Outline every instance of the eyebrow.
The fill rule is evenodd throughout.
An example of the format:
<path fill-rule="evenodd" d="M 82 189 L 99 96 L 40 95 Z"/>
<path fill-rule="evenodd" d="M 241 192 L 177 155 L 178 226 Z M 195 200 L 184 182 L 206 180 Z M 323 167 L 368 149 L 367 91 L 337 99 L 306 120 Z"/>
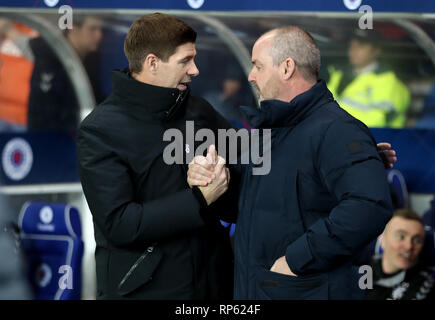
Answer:
<path fill-rule="evenodd" d="M 402 233 L 407 235 L 409 234 L 406 230 L 400 229 L 396 230 L 396 233 Z M 419 237 L 423 238 L 425 236 L 420 234 L 416 234 L 412 236 L 412 238 Z"/>
<path fill-rule="evenodd" d="M 192 55 L 191 55 L 184 57 L 179 60 L 178 62 L 186 62 L 194 58 L 196 56 Z"/>
<path fill-rule="evenodd" d="M 261 66 L 263 64 L 261 63 L 257 60 L 252 60 L 252 62 L 251 60 L 252 64 L 256 66 L 259 65 Z"/>

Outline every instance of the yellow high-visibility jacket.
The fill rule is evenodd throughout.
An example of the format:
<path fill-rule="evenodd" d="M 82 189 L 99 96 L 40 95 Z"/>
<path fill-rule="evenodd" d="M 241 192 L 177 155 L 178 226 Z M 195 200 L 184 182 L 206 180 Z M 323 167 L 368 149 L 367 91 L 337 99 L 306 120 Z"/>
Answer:
<path fill-rule="evenodd" d="M 410 93 L 407 87 L 397 77 L 392 71 L 381 72 L 377 71 L 360 74 L 353 79 L 341 92 L 337 92 L 340 84 L 343 78 L 343 70 L 338 70 L 331 66 L 328 68 L 330 77 L 328 83 L 328 88 L 332 93 L 340 106 L 353 116 L 363 122 L 369 127 L 386 127 L 399 128 L 404 126 L 406 113 L 408 107 L 410 102 Z"/>

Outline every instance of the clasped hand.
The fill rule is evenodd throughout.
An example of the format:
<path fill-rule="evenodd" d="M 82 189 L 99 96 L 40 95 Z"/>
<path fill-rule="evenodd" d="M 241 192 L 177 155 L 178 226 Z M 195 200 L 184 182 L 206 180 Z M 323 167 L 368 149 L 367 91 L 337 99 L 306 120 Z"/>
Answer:
<path fill-rule="evenodd" d="M 230 179 L 230 174 L 229 170 L 225 165 L 226 163 L 224 159 L 218 155 L 214 145 L 210 145 L 208 152 L 206 157 L 202 156 L 195 156 L 193 160 L 189 163 L 189 167 L 187 175 L 187 181 L 190 187 L 197 186 L 201 192 L 208 205 L 209 205 L 218 199 L 227 190 Z"/>

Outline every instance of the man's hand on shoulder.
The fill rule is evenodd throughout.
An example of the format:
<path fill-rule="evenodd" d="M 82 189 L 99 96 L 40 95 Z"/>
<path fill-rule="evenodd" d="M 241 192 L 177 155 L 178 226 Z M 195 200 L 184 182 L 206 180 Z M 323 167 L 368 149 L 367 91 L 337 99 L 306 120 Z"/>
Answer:
<path fill-rule="evenodd" d="M 378 143 L 377 146 L 378 153 L 383 161 L 385 168 L 388 169 L 393 168 L 394 164 L 397 160 L 396 151 L 393 149 L 391 149 L 391 144 L 384 142 L 380 143 Z"/>

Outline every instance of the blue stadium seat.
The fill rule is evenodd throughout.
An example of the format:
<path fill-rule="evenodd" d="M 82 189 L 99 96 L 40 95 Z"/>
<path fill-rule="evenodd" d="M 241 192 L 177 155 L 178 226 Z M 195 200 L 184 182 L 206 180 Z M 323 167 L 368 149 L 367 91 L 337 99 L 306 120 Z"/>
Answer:
<path fill-rule="evenodd" d="M 399 170 L 394 169 L 389 171 L 387 177 L 389 182 L 391 194 L 394 210 L 402 208 L 407 208 L 409 203 L 409 197 L 406 183 L 405 179 L 402 174 Z"/>
<path fill-rule="evenodd" d="M 430 203 L 430 208 L 423 214 L 422 219 L 425 226 L 429 227 L 433 230 L 435 230 L 435 195 L 434 197 Z"/>
<path fill-rule="evenodd" d="M 435 233 L 434 229 L 431 228 L 426 226 L 426 236 L 424 245 L 423 250 L 424 260 L 424 264 L 428 266 L 431 270 L 432 274 L 435 278 Z"/>
<path fill-rule="evenodd" d="M 75 300 L 81 298 L 81 266 L 84 246 L 81 237 L 81 227 L 79 213 L 77 209 L 66 204 L 40 203 L 25 203 L 20 214 L 18 223 L 20 230 L 21 243 L 27 262 L 28 273 L 30 282 L 35 291 L 35 298 L 39 300 Z"/>
<path fill-rule="evenodd" d="M 426 260 L 427 264 L 431 266 L 432 273 L 435 277 L 435 197 L 431 200 L 430 207 L 423 215 L 422 219 L 425 226 L 426 231 L 427 235 L 425 243 L 425 247 L 430 254 L 428 256 Z"/>

